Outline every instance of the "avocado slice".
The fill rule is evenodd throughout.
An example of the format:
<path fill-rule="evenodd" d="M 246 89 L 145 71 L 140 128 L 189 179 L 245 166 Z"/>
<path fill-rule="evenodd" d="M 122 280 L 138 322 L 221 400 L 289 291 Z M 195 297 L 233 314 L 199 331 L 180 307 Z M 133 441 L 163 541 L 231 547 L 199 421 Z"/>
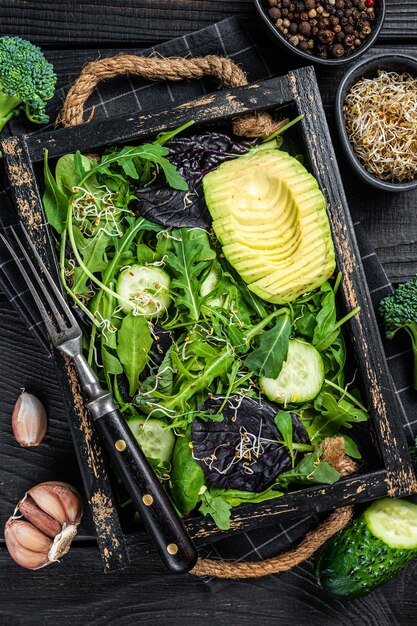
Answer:
<path fill-rule="evenodd" d="M 334 248 L 324 198 L 315 179 L 300 162 L 283 151 L 272 149 L 241 157 L 224 163 L 216 170 L 203 177 L 203 184 L 206 203 L 213 220 L 213 229 L 223 248 L 224 255 L 255 294 L 270 302 L 280 304 L 292 301 L 299 296 L 320 286 L 331 276 L 335 268 Z"/>

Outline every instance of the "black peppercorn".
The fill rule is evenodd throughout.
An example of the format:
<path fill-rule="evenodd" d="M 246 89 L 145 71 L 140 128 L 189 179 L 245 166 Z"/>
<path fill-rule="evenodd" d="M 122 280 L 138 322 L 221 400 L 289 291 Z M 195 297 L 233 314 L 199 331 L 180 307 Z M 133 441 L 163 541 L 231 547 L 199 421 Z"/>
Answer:
<path fill-rule="evenodd" d="M 308 21 L 309 17 L 307 12 L 303 11 L 300 15 L 301 22 L 302 21 Z"/>
<path fill-rule="evenodd" d="M 304 2 L 297 1 L 295 6 L 295 10 L 300 13 L 304 11 L 305 9 L 305 7 Z"/>
<path fill-rule="evenodd" d="M 289 8 L 291 3 L 290 0 L 282 0 L 282 6 L 283 8 L 287 8 L 287 9 Z"/>
<path fill-rule="evenodd" d="M 298 29 L 298 24 L 294 22 L 292 22 L 289 27 L 289 33 L 293 35 L 295 35 L 297 33 Z"/>
<path fill-rule="evenodd" d="M 331 43 L 333 40 L 335 35 L 333 32 L 329 30 L 324 30 L 326 31 L 320 31 L 318 35 L 320 42 L 327 44 Z"/>
<path fill-rule="evenodd" d="M 342 43 L 345 39 L 346 36 L 344 32 L 342 31 L 337 33 L 335 38 L 337 42 Z"/>
<path fill-rule="evenodd" d="M 344 41 L 345 47 L 349 48 L 353 46 L 355 41 L 355 39 L 354 35 L 350 34 L 347 34 L 345 37 Z"/>
<path fill-rule="evenodd" d="M 304 36 L 309 36 L 311 32 L 311 27 L 310 23 L 303 21 L 305 22 L 301 22 L 298 26 L 298 32 Z"/>
<path fill-rule="evenodd" d="M 268 13 L 269 17 L 275 21 L 280 18 L 281 18 L 281 11 L 280 9 L 276 7 L 273 7 L 269 9 Z"/>
<path fill-rule="evenodd" d="M 314 37 L 318 35 L 319 31 L 319 30 L 316 26 L 311 29 L 311 33 Z"/>
<path fill-rule="evenodd" d="M 337 44 L 335 44 L 331 49 L 331 55 L 336 58 L 338 58 L 342 57 L 345 53 L 345 49 L 343 45 L 339 43 Z"/>
<path fill-rule="evenodd" d="M 330 21 L 328 18 L 324 17 L 320 18 L 317 24 L 320 30 L 325 30 L 329 29 L 330 25 Z"/>
<path fill-rule="evenodd" d="M 305 41 L 300 41 L 298 45 L 298 48 L 303 51 L 305 52 L 308 51 L 309 47 L 307 42 Z"/>
<path fill-rule="evenodd" d="M 353 26 L 349 24 L 348 24 L 344 26 L 344 30 L 346 34 L 351 34 L 355 32 L 355 30 Z"/>
<path fill-rule="evenodd" d="M 339 23 L 339 18 L 335 16 L 331 16 L 329 19 L 330 25 L 333 27 L 337 26 Z"/>
<path fill-rule="evenodd" d="M 288 9 L 284 8 L 281 11 L 282 17 L 287 17 L 289 12 Z"/>
<path fill-rule="evenodd" d="M 304 4 L 307 11 L 315 8 L 315 0 L 305 0 Z"/>

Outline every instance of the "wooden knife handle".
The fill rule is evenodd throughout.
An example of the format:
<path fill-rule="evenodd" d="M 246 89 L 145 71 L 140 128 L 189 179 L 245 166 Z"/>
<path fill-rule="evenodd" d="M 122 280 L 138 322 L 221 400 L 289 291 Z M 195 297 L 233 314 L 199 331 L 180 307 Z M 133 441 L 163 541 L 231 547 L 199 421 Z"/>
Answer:
<path fill-rule="evenodd" d="M 94 421 L 105 443 L 107 449 L 139 513 L 148 532 L 156 546 L 163 561 L 170 570 L 177 573 L 185 573 L 192 569 L 197 560 L 197 552 L 181 521 L 155 473 L 119 411 L 113 410 Z"/>

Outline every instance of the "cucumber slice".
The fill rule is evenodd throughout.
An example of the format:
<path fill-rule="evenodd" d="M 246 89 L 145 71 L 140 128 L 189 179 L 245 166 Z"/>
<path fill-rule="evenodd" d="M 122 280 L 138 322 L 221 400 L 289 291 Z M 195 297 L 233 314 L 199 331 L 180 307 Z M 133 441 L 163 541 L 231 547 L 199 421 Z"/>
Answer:
<path fill-rule="evenodd" d="M 328 594 L 336 598 L 351 599 L 365 595 L 382 584 L 388 581 L 417 556 L 417 505 L 404 500 L 394 500 L 390 498 L 384 498 L 371 504 L 366 511 L 343 530 L 326 543 L 320 553 L 316 566 L 316 574 L 319 583 Z M 392 543 L 407 545 L 411 547 L 393 547 Z M 373 533 L 375 528 L 379 536 Z"/>
<path fill-rule="evenodd" d="M 155 419 L 146 419 L 139 417 L 129 418 L 127 422 L 135 438 L 141 447 L 144 453 L 147 458 L 159 459 L 162 462 L 170 462 L 175 444 L 175 436 L 172 430 L 168 430 L 164 429 L 160 421 Z"/>
<path fill-rule="evenodd" d="M 171 301 L 171 297 L 169 292 L 170 284 L 170 277 L 166 272 L 156 266 L 132 265 L 121 273 L 116 290 L 122 300 L 122 308 L 125 313 L 132 311 L 136 314 L 151 318 L 163 314 L 168 308 Z"/>
<path fill-rule="evenodd" d="M 366 523 L 371 533 L 376 537 L 380 539 L 387 545 L 394 548 L 417 549 L 417 505 L 405 500 L 396 500 L 389 498 L 384 498 L 374 502 L 364 513 Z"/>
<path fill-rule="evenodd" d="M 270 400 L 281 403 L 302 403 L 314 399 L 320 391 L 324 382 L 324 365 L 320 354 L 315 347 L 311 344 L 301 340 L 294 339 L 289 341 L 287 360 L 284 363 L 278 378 L 274 379 L 265 377 L 259 377 L 259 386 Z"/>

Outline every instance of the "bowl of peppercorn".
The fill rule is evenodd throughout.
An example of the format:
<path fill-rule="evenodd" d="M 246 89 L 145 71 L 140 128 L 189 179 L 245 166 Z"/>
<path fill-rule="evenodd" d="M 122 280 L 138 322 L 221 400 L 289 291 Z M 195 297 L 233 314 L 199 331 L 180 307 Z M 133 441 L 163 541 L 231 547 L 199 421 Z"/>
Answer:
<path fill-rule="evenodd" d="M 385 0 L 254 0 L 258 13 L 276 42 L 287 50 L 312 63 L 324 65 L 340 65 L 355 60 L 371 47 L 378 36 L 382 26 L 385 14 Z"/>

